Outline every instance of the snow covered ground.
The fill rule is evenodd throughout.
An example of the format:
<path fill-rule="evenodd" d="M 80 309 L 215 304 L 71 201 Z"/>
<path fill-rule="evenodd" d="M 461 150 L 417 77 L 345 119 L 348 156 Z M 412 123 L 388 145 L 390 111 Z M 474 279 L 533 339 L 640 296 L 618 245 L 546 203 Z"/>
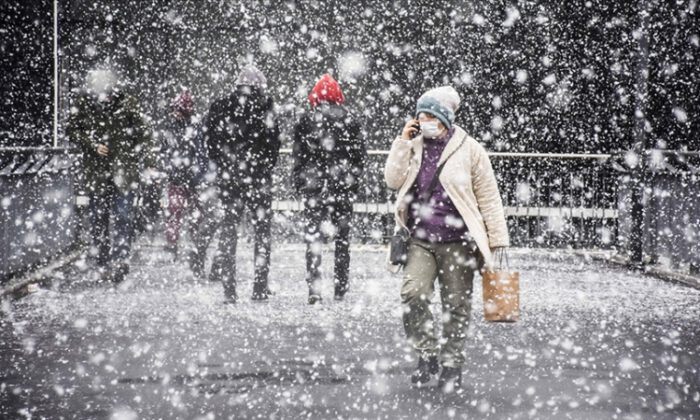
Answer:
<path fill-rule="evenodd" d="M 302 245 L 275 246 L 271 275 L 274 296 L 266 303 L 251 302 L 252 251 L 241 243 L 239 304 L 223 305 L 221 285 L 193 279 L 183 262 L 170 263 L 165 253 L 145 245 L 124 287 L 114 289 L 94 284 L 94 274 L 80 264 L 56 275 L 55 287 L 3 305 L 0 338 L 0 418 L 201 418 L 205 419 L 238 418 L 554 418 L 591 419 L 700 418 L 700 292 L 564 253 L 520 250 L 513 253 L 511 264 L 521 272 L 522 321 L 512 324 L 493 324 L 483 321 L 480 283 L 476 282 L 463 390 L 444 396 L 433 387 L 413 389 L 407 379 L 416 361 L 403 339 L 398 292 L 401 280 L 384 270 L 384 248 L 359 245 L 353 248 L 350 292 L 346 301 L 333 302 L 331 278 L 326 278 L 323 305 L 307 306 Z M 325 273 L 330 273 L 331 253 L 324 254 Z"/>

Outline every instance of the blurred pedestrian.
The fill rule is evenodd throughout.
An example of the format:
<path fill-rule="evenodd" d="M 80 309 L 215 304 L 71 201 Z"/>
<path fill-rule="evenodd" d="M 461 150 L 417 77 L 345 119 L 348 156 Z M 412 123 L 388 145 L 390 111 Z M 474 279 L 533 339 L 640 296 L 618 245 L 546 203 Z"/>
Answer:
<path fill-rule="evenodd" d="M 195 277 L 200 279 L 205 277 L 205 265 L 207 249 L 219 226 L 221 209 L 215 181 L 216 177 L 215 165 L 208 158 L 207 137 L 208 115 L 204 115 L 198 124 L 192 140 L 202 152 L 198 164 L 200 165 L 199 172 L 193 179 L 193 200 L 196 204 L 196 208 L 192 217 L 192 221 L 190 233 L 194 248 L 189 252 L 188 263 Z M 215 265 L 211 271 L 217 270 Z M 214 277 L 221 276 L 215 273 Z"/>
<path fill-rule="evenodd" d="M 473 273 L 485 265 L 491 266 L 493 249 L 509 246 L 509 238 L 500 195 L 488 155 L 480 144 L 453 122 L 460 102 L 459 94 L 451 87 L 440 87 L 427 91 L 417 102 L 416 117 L 406 123 L 400 136 L 394 140 L 385 167 L 385 177 L 388 187 L 398 191 L 395 218 L 398 229 L 408 230 L 410 237 L 407 262 L 404 268 L 401 298 L 404 308 L 403 321 L 406 334 L 419 356 L 418 366 L 411 379 L 414 384 L 426 384 L 442 367 L 438 384 L 445 392 L 461 386 L 462 367 L 464 363 L 464 349 L 471 308 Z M 436 338 L 430 306 L 436 278 L 438 282 L 442 304 L 442 339 Z"/>
<path fill-rule="evenodd" d="M 322 300 L 320 288 L 321 272 L 320 273 L 322 243 L 328 237 L 335 237 L 334 297 L 337 301 L 343 299 L 349 288 L 349 267 L 350 261 L 349 240 L 353 209 L 365 165 L 366 149 L 358 120 L 344 104 L 345 98 L 338 82 L 330 74 L 324 74 L 313 88 L 308 97 L 312 111 L 303 114 L 294 130 L 293 161 L 293 182 L 304 203 L 306 255 L 306 280 L 309 290 L 308 304 L 314 304 Z"/>
<path fill-rule="evenodd" d="M 166 214 L 166 249 L 177 259 L 179 238 L 183 221 L 189 216 L 189 224 L 193 232 L 197 232 L 198 223 L 204 214 L 198 198 L 199 191 L 198 187 L 203 183 L 207 160 L 203 142 L 202 130 L 194 108 L 194 101 L 189 91 L 184 90 L 172 100 L 170 106 L 171 110 L 168 127 L 163 131 L 164 157 L 165 170 L 168 177 L 167 195 L 168 199 L 168 210 Z"/>
<path fill-rule="evenodd" d="M 252 300 L 267 300 L 270 293 L 268 282 L 270 255 L 271 203 L 272 171 L 277 161 L 280 147 L 279 128 L 274 115 L 273 99 L 266 93 L 266 79 L 262 72 L 253 65 L 247 65 L 238 76 L 235 89 L 230 95 L 214 102 L 210 108 L 207 126 L 207 144 L 208 156 L 217 167 L 217 182 L 224 213 L 220 231 L 219 247 L 210 278 L 223 281 L 226 302 L 233 303 L 237 300 L 236 283 L 236 264 L 237 228 L 244 215 L 248 214 L 253 226 L 255 239 L 254 262 L 255 270 Z"/>
<path fill-rule="evenodd" d="M 91 231 L 94 247 L 89 250 L 106 277 L 117 283 L 121 282 L 130 270 L 128 262 L 133 236 L 132 222 L 134 206 L 143 173 L 152 169 L 154 165 L 151 153 L 151 138 L 141 113 L 137 100 L 127 93 L 115 72 L 108 70 L 93 70 L 87 74 L 85 89 L 72 108 L 66 131 L 68 137 L 78 145 L 83 153 L 84 187 L 90 199 L 89 210 L 91 222 Z"/>

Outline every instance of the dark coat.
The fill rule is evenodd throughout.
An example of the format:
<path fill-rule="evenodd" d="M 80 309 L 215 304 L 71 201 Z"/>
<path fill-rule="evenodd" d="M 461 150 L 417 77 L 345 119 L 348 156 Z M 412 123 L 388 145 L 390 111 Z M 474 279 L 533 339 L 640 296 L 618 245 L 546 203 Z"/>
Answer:
<path fill-rule="evenodd" d="M 366 159 L 366 148 L 361 135 L 361 128 L 355 117 L 342 105 L 322 104 L 302 116 L 294 130 L 293 161 L 293 183 L 296 190 L 306 198 L 317 197 L 334 197 L 338 199 L 351 199 L 358 191 Z"/>
<path fill-rule="evenodd" d="M 139 189 L 141 172 L 144 167 L 153 167 L 155 163 L 152 152 L 151 136 L 143 119 L 136 99 L 121 92 L 114 95 L 111 101 L 100 103 L 95 97 L 86 94 L 77 98 L 75 109 L 67 122 L 66 133 L 70 140 L 79 146 L 83 154 L 85 188 L 90 191 L 101 188 L 108 183 L 114 182 L 122 192 Z M 109 149 L 108 157 L 97 155 L 97 144 L 105 144 Z"/>
<path fill-rule="evenodd" d="M 174 184 L 193 187 L 201 182 L 207 169 L 207 151 L 205 150 L 202 124 L 185 119 L 172 119 L 168 127 L 163 133 L 163 168 L 168 175 L 169 181 Z"/>
<path fill-rule="evenodd" d="M 279 138 L 280 130 L 274 116 L 272 99 L 259 88 L 240 85 L 231 95 L 216 101 L 211 105 L 206 125 L 207 150 L 209 158 L 217 167 L 218 172 L 217 181 L 220 186 L 253 189 L 270 185 L 272 172 L 279 155 L 280 142 Z"/>

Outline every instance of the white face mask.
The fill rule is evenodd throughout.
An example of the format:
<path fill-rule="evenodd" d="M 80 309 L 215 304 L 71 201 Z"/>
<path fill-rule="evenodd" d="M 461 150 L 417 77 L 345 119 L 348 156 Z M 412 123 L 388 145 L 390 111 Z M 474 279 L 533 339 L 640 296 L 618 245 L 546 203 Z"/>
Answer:
<path fill-rule="evenodd" d="M 420 122 L 420 128 L 422 133 L 425 138 L 436 138 L 441 134 L 443 130 L 438 127 L 438 121 L 427 121 L 423 122 Z"/>

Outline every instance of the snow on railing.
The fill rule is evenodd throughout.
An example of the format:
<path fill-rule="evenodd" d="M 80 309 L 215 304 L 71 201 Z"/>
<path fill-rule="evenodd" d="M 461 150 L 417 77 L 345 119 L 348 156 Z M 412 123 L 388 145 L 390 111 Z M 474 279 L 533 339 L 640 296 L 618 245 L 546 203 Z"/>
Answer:
<path fill-rule="evenodd" d="M 43 172 L 53 172 L 65 169 L 70 166 L 75 162 L 76 156 L 72 153 L 73 149 L 65 148 L 29 147 L 0 147 L 0 176 L 28 174 Z"/>

